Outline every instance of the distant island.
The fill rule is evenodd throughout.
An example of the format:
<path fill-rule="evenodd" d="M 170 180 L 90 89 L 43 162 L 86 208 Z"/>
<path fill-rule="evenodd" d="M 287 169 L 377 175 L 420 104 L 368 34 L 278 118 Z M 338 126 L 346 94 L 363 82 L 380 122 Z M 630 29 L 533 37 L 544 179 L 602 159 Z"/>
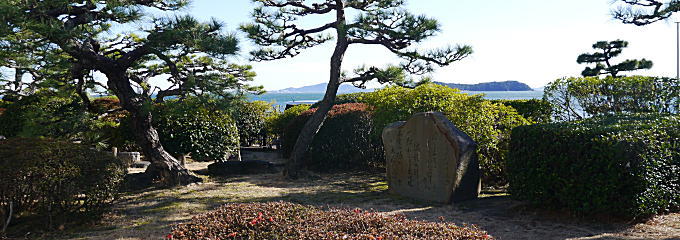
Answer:
<path fill-rule="evenodd" d="M 319 84 L 295 88 L 287 88 L 279 90 L 269 91 L 267 92 L 271 93 L 323 93 L 326 91 L 327 83 L 321 83 Z M 361 92 L 371 92 L 376 89 L 364 89 L 358 88 L 350 84 L 342 84 L 337 92 L 340 94 L 352 93 Z"/>
<path fill-rule="evenodd" d="M 462 84 L 438 82 L 433 82 L 437 84 L 466 91 L 532 91 L 534 90 L 527 85 L 518 81 L 503 81 L 501 82 L 490 82 L 475 84 Z M 326 90 L 327 83 L 320 83 L 318 84 L 294 88 L 285 88 L 285 89 L 269 91 L 269 93 L 279 93 L 283 94 L 300 93 L 324 93 Z M 350 84 L 342 84 L 337 92 L 340 94 L 363 92 L 371 92 L 376 89 L 363 89 L 355 87 Z"/>
<path fill-rule="evenodd" d="M 462 84 L 452 83 L 434 82 L 434 83 L 445 86 L 462 90 L 469 91 L 533 91 L 533 89 L 526 84 L 522 83 L 518 81 L 503 81 L 501 82 L 489 82 L 474 84 Z"/>

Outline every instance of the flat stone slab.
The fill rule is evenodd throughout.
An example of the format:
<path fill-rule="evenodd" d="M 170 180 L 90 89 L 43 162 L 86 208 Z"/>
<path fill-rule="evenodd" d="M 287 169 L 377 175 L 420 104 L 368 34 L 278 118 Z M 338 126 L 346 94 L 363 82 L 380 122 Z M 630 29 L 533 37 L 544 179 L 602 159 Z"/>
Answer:
<path fill-rule="evenodd" d="M 129 166 L 132 168 L 147 168 L 151 163 L 147 161 L 138 161 L 133 163 Z"/>
<path fill-rule="evenodd" d="M 208 165 L 208 171 L 210 175 L 219 176 L 238 175 L 257 174 L 274 173 L 278 172 L 274 164 L 266 161 L 254 160 L 248 160 L 244 161 L 234 161 L 218 162 Z"/>
<path fill-rule="evenodd" d="M 387 179 L 390 192 L 396 194 L 416 199 L 441 203 L 468 200 L 477 198 L 481 189 L 480 173 L 476 150 L 477 145 L 468 135 L 461 131 L 441 113 L 432 112 L 414 114 L 408 121 L 394 123 L 384 129 L 382 136 L 387 162 Z"/>

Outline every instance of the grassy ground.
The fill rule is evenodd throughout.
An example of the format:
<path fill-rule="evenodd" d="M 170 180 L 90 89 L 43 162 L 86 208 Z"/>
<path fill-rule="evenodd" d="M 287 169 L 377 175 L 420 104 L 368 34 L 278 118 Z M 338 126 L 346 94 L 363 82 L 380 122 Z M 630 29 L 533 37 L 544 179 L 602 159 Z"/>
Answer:
<path fill-rule="evenodd" d="M 45 239 L 161 239 L 168 234 L 172 225 L 189 219 L 193 216 L 213 209 L 222 204 L 248 202 L 286 201 L 319 206 L 371 209 L 389 214 L 401 213 L 410 218 L 433 221 L 447 221 L 459 224 L 474 224 L 500 239 L 680 239 L 680 214 L 674 214 L 659 216 L 643 224 L 629 225 L 621 223 L 615 224 L 583 223 L 561 214 L 531 210 L 520 203 L 509 199 L 506 194 L 488 191 L 481 199 L 453 205 L 439 205 L 415 201 L 388 194 L 385 179 L 381 174 L 361 173 L 353 174 L 329 174 L 307 179 L 292 181 L 285 180 L 278 174 L 243 176 L 224 178 L 212 178 L 204 175 L 206 183 L 171 189 L 163 189 L 126 193 L 124 197 L 115 204 L 114 211 L 96 226 L 84 226 L 78 229 L 66 229 L 56 235 L 39 237 Z M 199 173 L 205 172 L 206 163 L 193 163 L 188 166 Z"/>

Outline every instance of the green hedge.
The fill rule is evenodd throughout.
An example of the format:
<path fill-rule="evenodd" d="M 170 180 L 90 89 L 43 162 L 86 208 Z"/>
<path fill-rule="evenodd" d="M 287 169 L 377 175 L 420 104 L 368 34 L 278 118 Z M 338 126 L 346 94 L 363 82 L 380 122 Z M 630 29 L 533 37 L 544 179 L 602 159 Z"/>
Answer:
<path fill-rule="evenodd" d="M 180 101 L 169 101 L 154 107 L 153 114 L 153 124 L 156 128 L 159 134 L 161 142 L 166 151 L 174 155 L 191 154 L 192 158 L 199 161 L 226 161 L 233 155 L 237 154 L 239 150 L 239 139 L 238 130 L 234 121 L 230 115 L 217 110 L 205 107 L 199 102 L 187 99 Z"/>
<path fill-rule="evenodd" d="M 115 158 L 109 153 L 99 152 L 84 145 L 45 139 L 14 138 L 0 141 L 0 190 L 0 207 L 6 208 L 12 202 L 15 212 L 14 217 L 39 220 L 36 224 L 31 224 L 27 231 L 34 231 L 33 227 L 54 227 L 68 223 L 73 224 L 80 223 L 84 220 L 92 220 L 99 217 L 108 210 L 112 202 L 116 197 L 126 169 L 121 161 Z"/>
<path fill-rule="evenodd" d="M 600 117 L 582 121 L 517 127 L 513 130 L 511 146 L 507 165 L 510 183 L 510 190 L 513 196 L 533 203 L 552 207 L 568 209 L 578 214 L 605 214 L 629 217 L 639 217 L 680 208 L 680 116 L 652 115 L 627 115 Z"/>
<path fill-rule="evenodd" d="M 518 113 L 528 120 L 537 123 L 550 123 L 553 112 L 552 114 L 552 107 L 550 103 L 544 100 L 540 99 L 523 99 L 519 100 L 490 100 L 494 103 L 500 104 L 514 108 Z"/>
<path fill-rule="evenodd" d="M 374 119 L 375 123 L 374 138 L 379 139 L 384 127 L 393 122 L 408 120 L 414 113 L 433 111 L 444 113 L 456 126 L 478 143 L 478 152 L 483 178 L 483 183 L 488 186 L 493 185 L 503 185 L 507 182 L 504 168 L 505 164 L 505 157 L 508 150 L 511 129 L 518 126 L 532 123 L 519 115 L 515 109 L 501 104 L 496 104 L 484 99 L 482 95 L 470 95 L 459 92 L 460 90 L 434 84 L 425 84 L 412 89 L 397 87 L 388 87 L 362 96 L 362 101 L 366 102 L 375 109 Z"/>
<path fill-rule="evenodd" d="M 372 114 L 368 105 L 357 103 L 348 103 L 334 106 L 328 113 L 328 117 L 315 137 L 306 157 L 306 166 L 318 171 L 361 169 L 366 167 L 380 165 L 384 160 L 382 142 L 371 137 L 374 130 Z M 285 157 L 289 156 L 302 129 L 316 109 L 311 109 L 300 114 L 286 129 L 282 137 L 282 150 Z"/>
<path fill-rule="evenodd" d="M 670 78 L 639 76 L 614 77 L 608 76 L 606 77 L 574 77 L 558 79 L 546 85 L 543 98 L 551 104 L 554 110 L 554 120 L 563 121 L 578 120 L 594 116 L 599 116 L 617 113 L 680 113 L 680 81 Z"/>

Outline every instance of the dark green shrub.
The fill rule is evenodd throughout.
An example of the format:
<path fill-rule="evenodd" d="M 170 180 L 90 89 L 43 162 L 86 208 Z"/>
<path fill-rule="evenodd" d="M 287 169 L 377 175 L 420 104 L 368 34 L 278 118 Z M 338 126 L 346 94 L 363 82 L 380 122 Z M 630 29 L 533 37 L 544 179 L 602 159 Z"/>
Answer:
<path fill-rule="evenodd" d="M 546 86 L 544 92 L 544 99 L 552 105 L 555 120 L 560 121 L 578 120 L 594 116 L 599 116 L 617 113 L 678 113 L 680 109 L 680 82 L 674 79 L 666 78 L 638 76 L 616 77 L 609 76 L 602 78 L 594 77 L 564 78 L 558 79 Z"/>
<path fill-rule="evenodd" d="M 112 202 L 116 198 L 120 184 L 125 174 L 125 169 L 122 162 L 108 153 L 96 151 L 84 145 L 45 139 L 14 138 L 0 141 L 0 187 L 0 207 L 5 207 L 12 203 L 15 210 L 14 217 L 26 217 L 40 220 L 39 225 L 53 227 L 68 223 L 79 223 L 83 220 L 92 220 L 99 217 L 108 210 Z"/>
<path fill-rule="evenodd" d="M 514 108 L 518 113 L 528 120 L 537 123 L 548 123 L 551 121 L 552 113 L 552 107 L 550 103 L 544 100 L 538 99 L 524 99 L 520 100 L 491 100 L 491 102 L 504 105 L 510 107 Z"/>
<path fill-rule="evenodd" d="M 372 239 L 377 240 L 464 239 L 468 240 L 483 239 L 494 239 L 485 232 L 475 227 L 461 227 L 453 224 L 408 220 L 401 216 L 391 216 L 355 209 L 331 209 L 327 211 L 314 207 L 282 202 L 273 203 L 255 203 L 226 205 L 214 211 L 194 217 L 190 222 L 173 226 L 172 233 L 165 237 L 173 239 L 212 239 L 216 240 L 231 239 L 244 239 L 263 240 L 268 239 L 291 240 L 316 240 L 320 239 L 337 240 L 345 239 L 352 240 L 359 240 Z"/>
<path fill-rule="evenodd" d="M 364 168 L 368 166 L 380 166 L 384 161 L 382 142 L 371 137 L 374 130 L 372 115 L 368 105 L 357 103 L 346 104 L 336 105 L 329 111 L 327 119 L 315 137 L 309 151 L 306 155 L 306 166 L 319 171 L 343 170 Z M 286 129 L 282 138 L 282 149 L 284 156 L 290 156 L 299 134 L 308 120 L 317 109 L 311 109 L 300 114 Z"/>
<path fill-rule="evenodd" d="M 45 137 L 67 139 L 73 139 L 78 137 L 81 133 L 89 130 L 92 121 L 88 114 L 84 111 L 85 108 L 78 97 L 74 95 L 62 94 L 49 91 L 41 91 L 32 95 L 23 97 L 19 100 L 9 105 L 5 111 L 0 117 L 0 135 L 8 137 Z"/>
<path fill-rule="evenodd" d="M 515 109 L 499 104 L 495 104 L 483 99 L 483 95 L 470 95 L 459 92 L 460 90 L 434 84 L 425 84 L 413 89 L 398 87 L 388 87 L 365 95 L 363 99 L 375 109 L 374 138 L 379 139 L 383 128 L 394 122 L 408 120 L 414 113 L 433 111 L 444 113 L 455 125 L 478 143 L 478 152 L 484 185 L 502 185 L 506 184 L 505 157 L 508 150 L 511 129 L 517 126 L 531 124 L 525 118 L 518 114 Z"/>
<path fill-rule="evenodd" d="M 231 156 L 235 154 L 239 151 L 239 139 L 238 130 L 234 121 L 230 115 L 214 109 L 210 109 L 197 102 L 188 99 L 180 101 L 169 101 L 154 107 L 153 114 L 153 123 L 159 134 L 161 142 L 165 149 L 170 153 L 174 155 L 191 154 L 192 158 L 199 161 L 225 161 Z"/>
<path fill-rule="evenodd" d="M 243 101 L 235 104 L 232 116 L 236 122 L 240 138 L 240 142 L 242 146 L 250 146 L 258 142 L 261 142 L 266 132 L 265 125 L 267 119 L 271 113 L 273 108 L 270 103 L 262 101 L 255 101 L 253 102 Z"/>
<path fill-rule="evenodd" d="M 550 207 L 565 208 L 579 214 L 607 214 L 631 217 L 639 217 L 680 208 L 680 116 L 652 115 L 630 115 L 599 117 L 582 121 L 526 126 L 519 127 L 513 130 L 511 148 L 507 165 L 510 183 L 510 190 L 514 197 Z"/>

